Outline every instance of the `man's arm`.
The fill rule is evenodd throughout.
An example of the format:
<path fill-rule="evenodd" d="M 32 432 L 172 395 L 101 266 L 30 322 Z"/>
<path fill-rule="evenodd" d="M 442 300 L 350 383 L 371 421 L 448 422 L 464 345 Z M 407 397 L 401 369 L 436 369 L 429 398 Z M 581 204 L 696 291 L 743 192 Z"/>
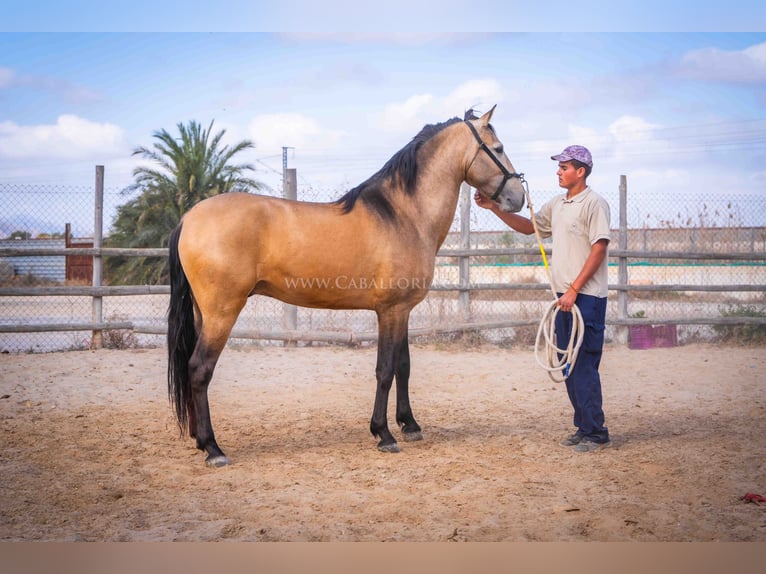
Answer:
<path fill-rule="evenodd" d="M 474 195 L 475 203 L 480 207 L 490 210 L 505 223 L 514 230 L 523 234 L 529 235 L 534 233 L 534 228 L 531 220 L 523 216 L 513 213 L 505 212 L 501 210 L 498 203 L 483 195 L 476 191 Z"/>

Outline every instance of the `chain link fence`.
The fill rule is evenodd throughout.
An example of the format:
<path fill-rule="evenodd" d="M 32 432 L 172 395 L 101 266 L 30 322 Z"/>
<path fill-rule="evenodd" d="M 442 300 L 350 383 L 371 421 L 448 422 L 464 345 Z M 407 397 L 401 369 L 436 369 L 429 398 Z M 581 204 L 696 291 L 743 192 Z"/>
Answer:
<path fill-rule="evenodd" d="M 684 197 L 671 191 L 661 198 L 628 193 L 627 205 L 620 206 L 619 181 L 610 189 L 597 189 L 612 206 L 612 254 L 628 250 L 626 286 L 610 291 L 607 339 L 618 339 L 626 318 L 638 323 L 678 321 L 678 340 L 712 340 L 726 331 L 714 321 L 728 317 L 762 318 L 766 316 L 766 199 L 756 195 L 728 199 L 711 190 L 708 197 Z M 95 228 L 94 188 L 44 185 L 0 185 L 0 352 L 36 352 L 88 348 L 92 342 L 90 330 L 66 330 L 66 325 L 93 321 L 92 297 L 87 294 L 60 294 L 60 287 L 88 287 L 93 277 L 87 273 L 90 256 L 26 255 L 19 251 L 91 247 Z M 492 214 L 473 205 L 469 189 L 464 189 L 452 227 L 438 258 L 432 288 L 426 299 L 412 311 L 410 326 L 414 336 L 456 337 L 470 330 L 474 339 L 504 345 L 533 343 L 537 325 L 552 297 L 534 236 L 523 236 L 508 229 Z M 168 291 L 157 288 L 145 294 L 103 296 L 103 322 L 124 327 L 103 330 L 105 347 L 163 346 Z M 359 341 L 374 339 L 378 324 L 373 311 L 339 311 L 299 308 L 294 317 L 297 331 L 335 333 Z M 241 315 L 234 332 L 273 332 L 287 329 L 284 304 L 265 297 L 252 297 Z M 104 237 L 108 237 L 112 221 L 119 207 L 130 199 L 119 190 L 106 188 L 103 197 Z M 329 201 L 343 194 L 298 187 L 298 200 Z M 539 207 L 560 190 L 530 190 L 535 207 Z M 610 261 L 610 286 L 620 286 L 619 263 L 613 255 Z M 624 247 L 620 245 L 619 217 L 621 207 L 627 224 Z M 231 345 L 255 344 L 252 339 L 232 337 Z M 29 332 L 29 326 L 60 325 L 54 329 Z M 476 252 L 469 257 L 455 256 L 468 249 Z M 657 259 L 657 253 L 672 256 Z M 756 322 L 754 329 L 766 328 Z"/>

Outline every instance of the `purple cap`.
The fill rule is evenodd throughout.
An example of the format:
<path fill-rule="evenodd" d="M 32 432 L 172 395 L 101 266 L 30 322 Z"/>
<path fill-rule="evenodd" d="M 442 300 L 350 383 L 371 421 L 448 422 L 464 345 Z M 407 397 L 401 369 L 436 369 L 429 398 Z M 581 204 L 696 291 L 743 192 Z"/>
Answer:
<path fill-rule="evenodd" d="M 572 145 L 565 148 L 561 154 L 551 156 L 551 159 L 561 162 L 565 162 L 573 160 L 577 160 L 587 165 L 592 168 L 593 164 L 591 153 L 586 147 L 578 145 Z"/>

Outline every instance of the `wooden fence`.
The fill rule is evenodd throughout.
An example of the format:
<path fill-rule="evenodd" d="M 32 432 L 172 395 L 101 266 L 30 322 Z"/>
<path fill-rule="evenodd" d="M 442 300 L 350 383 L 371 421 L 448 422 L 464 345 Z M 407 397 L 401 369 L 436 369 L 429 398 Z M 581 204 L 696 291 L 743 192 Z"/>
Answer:
<path fill-rule="evenodd" d="M 101 331 L 106 330 L 127 329 L 142 333 L 161 334 L 165 332 L 149 327 L 138 327 L 130 321 L 105 321 L 100 314 L 101 298 L 108 297 L 147 295 L 170 295 L 170 286 L 105 286 L 96 284 L 85 286 L 0 287 L 0 297 L 34 296 L 38 297 L 61 296 L 85 296 L 93 299 L 93 319 L 76 323 L 0 324 L 0 333 L 74 331 L 93 331 L 93 347 L 98 348 L 101 344 Z M 712 317 L 630 318 L 627 312 L 627 292 L 766 292 L 766 285 L 701 285 L 689 284 L 637 285 L 619 283 L 609 285 L 609 290 L 617 293 L 621 313 L 615 318 L 607 319 L 607 324 L 626 327 L 632 325 L 711 325 L 766 324 L 766 317 Z M 661 252 L 649 252 L 612 249 L 609 257 L 626 266 L 629 259 L 669 259 L 702 261 L 723 260 L 766 262 L 765 254 Z M 269 331 L 239 331 L 233 334 L 236 338 L 352 343 L 376 339 L 376 333 L 362 333 L 304 332 L 288 330 Z M 22 251 L 27 256 L 50 256 L 73 255 L 96 257 L 167 256 L 167 249 L 76 248 L 70 249 L 42 248 Z M 460 305 L 470 305 L 471 296 L 478 292 L 525 290 L 548 290 L 548 284 L 512 283 L 490 284 L 468 284 L 466 273 L 461 275 L 460 285 L 434 285 L 431 291 L 458 292 Z M 477 331 L 537 324 L 532 320 L 510 320 L 504 321 L 455 323 L 447 327 L 421 328 L 411 332 L 412 336 L 453 332 Z M 474 257 L 523 255 L 535 255 L 535 249 L 513 248 L 495 248 L 491 249 L 443 249 L 437 257 L 458 258 L 460 270 L 468 269 L 468 261 Z M 18 255 L 20 250 L 0 249 L 0 258 Z"/>
<path fill-rule="evenodd" d="M 164 329 L 136 325 L 130 320 L 106 321 L 102 314 L 102 298 L 141 295 L 170 295 L 170 286 L 103 286 L 102 281 L 102 261 L 104 257 L 167 257 L 168 249 L 141 249 L 103 248 L 102 242 L 103 167 L 100 175 L 97 167 L 95 223 L 93 248 L 46 248 L 28 249 L 0 248 L 0 258 L 19 256 L 87 256 L 93 259 L 93 285 L 87 286 L 0 287 L 0 297 L 37 296 L 84 296 L 92 298 L 92 318 L 81 322 L 26 324 L 6 324 L 0 318 L 0 333 L 75 331 L 92 331 L 92 348 L 102 347 L 104 330 L 132 330 L 139 333 L 164 334 Z M 618 327 L 617 341 L 627 342 L 627 327 L 634 325 L 723 325 L 766 324 L 766 316 L 643 318 L 630 317 L 628 313 L 628 292 L 670 293 L 675 292 L 766 292 L 766 284 L 716 285 L 684 284 L 646 285 L 629 284 L 628 265 L 630 260 L 727 261 L 766 263 L 766 253 L 723 252 L 641 251 L 627 249 L 626 181 L 623 175 L 620 185 L 620 223 L 617 245 L 609 250 L 609 258 L 618 264 L 618 283 L 609 285 L 609 290 L 617 293 L 618 309 L 617 318 L 607 318 L 607 323 Z M 460 209 L 461 213 L 460 248 L 442 248 L 436 257 L 458 259 L 459 281 L 453 285 L 433 285 L 431 291 L 457 292 L 459 308 L 465 311 L 461 316 L 468 317 L 472 294 L 479 292 L 549 289 L 548 284 L 512 283 L 470 284 L 470 260 L 477 257 L 528 256 L 540 255 L 536 248 L 470 248 L 469 212 L 471 194 L 465 187 L 461 193 Z M 377 332 L 345 333 L 285 329 L 279 330 L 240 330 L 232 333 L 232 337 L 270 340 L 351 343 L 377 339 Z M 536 325 L 535 319 L 481 322 L 457 321 L 447 326 L 429 327 L 410 330 L 412 336 Z M 286 325 L 294 325 L 294 307 L 285 305 Z"/>

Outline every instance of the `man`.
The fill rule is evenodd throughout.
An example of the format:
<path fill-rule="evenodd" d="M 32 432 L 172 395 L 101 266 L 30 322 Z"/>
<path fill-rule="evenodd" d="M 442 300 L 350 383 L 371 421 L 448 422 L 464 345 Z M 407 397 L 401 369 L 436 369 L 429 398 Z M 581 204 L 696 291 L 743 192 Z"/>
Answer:
<path fill-rule="evenodd" d="M 574 410 L 575 433 L 561 441 L 562 446 L 571 447 L 578 452 L 595 452 L 611 445 L 602 407 L 602 396 L 599 369 L 603 349 L 608 283 L 607 254 L 609 241 L 610 212 L 608 203 L 588 186 L 587 181 L 593 166 L 591 153 L 584 146 L 572 145 L 550 158 L 558 162 L 558 183 L 566 192 L 548 202 L 534 215 L 541 238 L 552 237 L 551 275 L 560 308 L 556 321 L 556 337 L 559 342 L 569 341 L 573 319 L 571 311 L 574 303 L 578 306 L 585 324 L 584 338 L 574 367 L 565 380 L 568 395 Z M 534 227 L 530 219 L 520 215 L 501 211 L 498 204 L 476 192 L 474 199 L 478 206 L 488 209 L 514 230 L 524 234 L 534 234 Z"/>

